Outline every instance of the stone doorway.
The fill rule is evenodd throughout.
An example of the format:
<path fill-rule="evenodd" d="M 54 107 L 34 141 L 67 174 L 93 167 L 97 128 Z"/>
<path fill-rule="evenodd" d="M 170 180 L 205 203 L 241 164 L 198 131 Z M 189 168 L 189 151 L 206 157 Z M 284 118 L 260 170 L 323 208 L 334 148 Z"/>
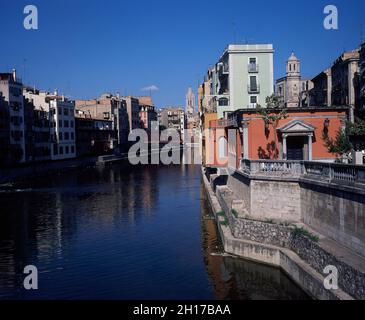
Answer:
<path fill-rule="evenodd" d="M 306 160 L 305 157 L 305 149 L 306 143 L 305 138 L 308 138 L 303 136 L 295 137 L 297 136 L 287 137 L 287 160 Z"/>

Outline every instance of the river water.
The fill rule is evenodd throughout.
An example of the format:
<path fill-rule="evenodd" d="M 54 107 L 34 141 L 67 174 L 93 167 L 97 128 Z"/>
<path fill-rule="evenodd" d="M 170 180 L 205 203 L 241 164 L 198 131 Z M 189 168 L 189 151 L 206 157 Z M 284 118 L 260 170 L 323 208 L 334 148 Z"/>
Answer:
<path fill-rule="evenodd" d="M 0 299 L 202 299 L 307 299 L 306 294 L 278 269 L 273 268 L 231 257 L 221 256 L 221 246 L 202 185 L 200 166 L 154 166 L 132 167 L 122 163 L 115 163 L 104 167 L 92 167 L 38 179 L 17 185 L 11 190 L 0 192 Z M 23 271 L 26 265 L 35 265 L 38 270 L 38 290 L 28 291 L 24 289 L 23 282 L 25 275 Z"/>

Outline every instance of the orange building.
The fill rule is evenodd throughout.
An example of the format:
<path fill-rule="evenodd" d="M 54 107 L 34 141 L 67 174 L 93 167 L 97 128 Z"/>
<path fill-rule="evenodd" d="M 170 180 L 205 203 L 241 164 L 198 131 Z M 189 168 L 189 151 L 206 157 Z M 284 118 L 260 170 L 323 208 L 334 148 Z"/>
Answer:
<path fill-rule="evenodd" d="M 348 116 L 348 107 L 321 107 L 309 107 L 307 108 L 288 108 L 286 117 L 273 124 L 266 124 L 262 116 L 254 109 L 238 110 L 228 115 L 227 119 L 210 121 L 210 141 L 213 145 L 207 158 L 207 166 L 216 167 L 224 167 L 229 163 L 229 167 L 238 167 L 241 158 L 254 160 L 267 159 L 321 161 L 334 161 L 336 155 L 329 152 L 323 138 L 325 134 L 334 140 L 338 131 L 345 127 Z M 280 113 L 280 109 L 273 109 L 273 114 Z"/>

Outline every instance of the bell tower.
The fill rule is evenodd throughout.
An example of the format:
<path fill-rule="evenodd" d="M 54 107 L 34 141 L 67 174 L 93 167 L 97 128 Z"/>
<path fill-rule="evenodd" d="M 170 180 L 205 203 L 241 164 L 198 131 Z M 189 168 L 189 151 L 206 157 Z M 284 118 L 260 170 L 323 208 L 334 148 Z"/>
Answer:
<path fill-rule="evenodd" d="M 286 101 L 286 105 L 288 108 L 293 107 L 298 107 L 299 105 L 300 84 L 301 80 L 300 66 L 300 62 L 293 52 L 289 58 L 286 65 Z"/>

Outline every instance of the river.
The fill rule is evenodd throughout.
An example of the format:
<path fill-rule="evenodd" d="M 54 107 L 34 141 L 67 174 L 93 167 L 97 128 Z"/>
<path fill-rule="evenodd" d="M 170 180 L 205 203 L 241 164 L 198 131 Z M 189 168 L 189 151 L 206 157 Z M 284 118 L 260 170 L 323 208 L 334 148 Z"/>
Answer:
<path fill-rule="evenodd" d="M 204 299 L 308 299 L 307 295 L 284 274 L 277 269 L 236 258 L 223 256 L 215 225 L 203 190 L 200 167 L 191 165 L 173 166 L 152 166 L 134 167 L 121 163 L 115 163 L 102 167 L 91 167 L 17 184 L 12 189 L 0 192 L 0 299 Z M 23 271 L 26 265 L 35 265 L 38 270 L 38 290 L 26 291 L 23 285 L 24 276 Z"/>

